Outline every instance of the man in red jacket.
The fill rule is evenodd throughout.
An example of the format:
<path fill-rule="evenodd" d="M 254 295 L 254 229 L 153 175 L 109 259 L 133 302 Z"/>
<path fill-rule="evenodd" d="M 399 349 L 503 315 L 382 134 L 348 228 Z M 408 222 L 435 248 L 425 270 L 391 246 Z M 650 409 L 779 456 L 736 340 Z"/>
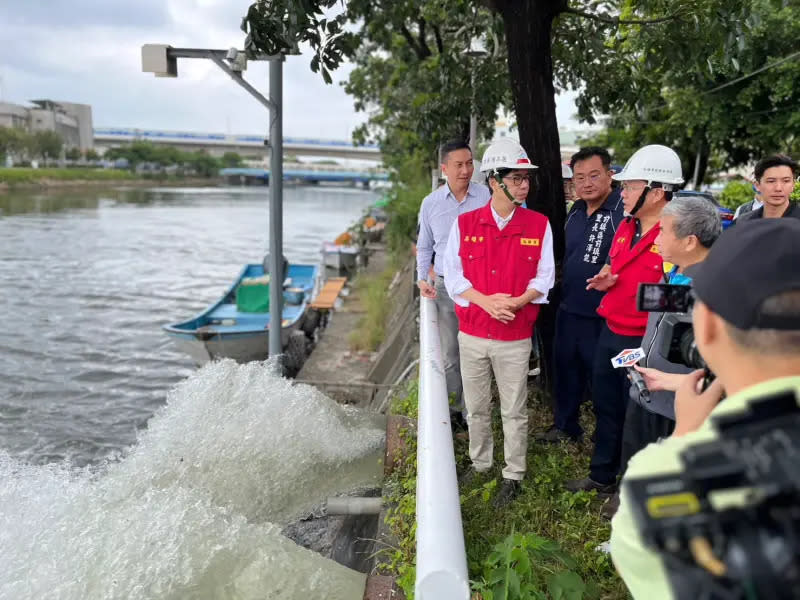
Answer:
<path fill-rule="evenodd" d="M 566 488 L 572 492 L 596 490 L 602 495 L 610 495 L 615 492 L 620 463 L 622 436 L 628 396 L 626 371 L 612 367 L 612 359 L 623 350 L 639 348 L 646 329 L 648 314 L 637 310 L 636 304 L 639 283 L 656 283 L 664 281 L 663 264 L 655 240 L 660 231 L 659 222 L 662 209 L 683 182 L 680 159 L 674 151 L 662 145 L 649 145 L 638 150 L 614 179 L 622 183 L 622 196 L 627 218 L 621 224 L 612 243 L 607 264 L 599 273 L 587 281 L 587 288 L 606 292 L 596 312 L 606 320 L 596 346 L 592 377 L 592 396 L 596 420 L 595 445 L 588 477 L 566 482 Z"/>
<path fill-rule="evenodd" d="M 502 472 L 503 480 L 494 502 L 495 507 L 504 506 L 517 495 L 526 470 L 527 432 L 527 377 L 533 327 L 539 311 L 539 304 L 546 303 L 555 275 L 551 229 L 547 218 L 540 213 L 522 207 L 531 189 L 531 175 L 536 168 L 518 142 L 503 137 L 486 149 L 480 169 L 485 173 L 493 196 L 486 206 L 459 216 L 451 231 L 444 256 L 444 280 L 447 291 L 454 300 L 459 323 L 458 335 L 464 398 L 470 439 L 471 475 L 488 472 L 492 465 L 493 445 L 491 422 L 491 376 L 493 372 L 498 386 L 503 427 L 505 467 Z"/>

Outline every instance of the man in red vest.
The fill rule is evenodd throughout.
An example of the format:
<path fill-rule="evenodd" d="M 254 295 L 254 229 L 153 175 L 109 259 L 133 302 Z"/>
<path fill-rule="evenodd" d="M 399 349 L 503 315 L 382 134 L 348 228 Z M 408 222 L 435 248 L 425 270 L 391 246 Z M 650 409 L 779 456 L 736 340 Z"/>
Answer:
<path fill-rule="evenodd" d="M 614 369 L 611 359 L 623 350 L 639 348 L 646 329 L 648 314 L 636 309 L 639 283 L 658 283 L 664 280 L 663 263 L 655 241 L 660 231 L 659 224 L 662 209 L 683 182 L 680 159 L 672 149 L 659 145 L 649 145 L 638 150 L 614 178 L 622 183 L 622 197 L 627 218 L 619 227 L 610 249 L 608 262 L 598 274 L 588 280 L 587 288 L 606 292 L 596 312 L 605 320 L 596 348 L 592 377 L 592 397 L 596 420 L 595 445 L 588 477 L 566 482 L 566 488 L 572 492 L 596 490 L 602 495 L 613 495 L 620 466 L 622 436 L 628 396 L 628 383 L 625 369 Z"/>
<path fill-rule="evenodd" d="M 527 434 L 527 378 L 532 332 L 539 310 L 539 304 L 546 303 L 555 275 L 551 229 L 547 218 L 538 212 L 522 207 L 531 189 L 531 175 L 537 167 L 531 164 L 526 152 L 515 139 L 503 138 L 493 143 L 486 151 L 480 166 L 492 193 L 491 201 L 482 208 L 460 215 L 451 231 L 444 256 L 445 286 L 455 303 L 459 324 L 458 336 L 464 399 L 467 412 L 472 467 L 467 477 L 486 472 L 492 467 L 493 441 L 491 422 L 491 377 L 493 372 L 498 388 L 503 426 L 505 467 L 502 471 L 503 481 L 493 503 L 497 507 L 504 506 L 516 497 L 526 470 Z"/>

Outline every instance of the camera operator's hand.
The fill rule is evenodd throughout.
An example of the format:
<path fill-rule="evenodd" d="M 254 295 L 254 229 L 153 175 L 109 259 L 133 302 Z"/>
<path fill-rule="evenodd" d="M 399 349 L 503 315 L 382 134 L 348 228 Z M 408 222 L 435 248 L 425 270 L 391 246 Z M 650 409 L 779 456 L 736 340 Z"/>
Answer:
<path fill-rule="evenodd" d="M 589 290 L 607 291 L 609 289 L 616 283 L 618 276 L 611 273 L 611 268 L 609 265 L 605 265 L 596 275 L 591 278 L 587 279 L 587 285 L 586 289 Z"/>
<path fill-rule="evenodd" d="M 703 423 L 722 398 L 724 390 L 719 379 L 715 379 L 704 392 L 701 388 L 705 372 L 701 369 L 684 376 L 684 380 L 676 391 L 675 404 L 676 426 L 672 436 L 678 437 L 697 430 Z"/>
<path fill-rule="evenodd" d="M 634 369 L 641 374 L 649 391 L 653 392 L 658 391 L 665 391 L 676 392 L 681 384 L 688 375 L 668 373 L 652 368 L 642 367 L 638 365 L 634 365 Z"/>

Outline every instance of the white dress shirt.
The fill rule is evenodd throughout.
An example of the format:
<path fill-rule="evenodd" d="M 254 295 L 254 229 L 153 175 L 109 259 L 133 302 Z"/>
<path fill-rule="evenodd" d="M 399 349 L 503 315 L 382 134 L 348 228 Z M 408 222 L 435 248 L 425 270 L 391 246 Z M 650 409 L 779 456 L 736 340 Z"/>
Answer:
<path fill-rule="evenodd" d="M 469 306 L 469 302 L 459 294 L 473 287 L 470 281 L 464 277 L 463 267 L 459 253 L 461 237 L 457 219 L 451 229 L 445 250 L 444 261 L 444 282 L 448 293 L 457 305 L 464 307 Z M 542 294 L 538 297 L 530 302 L 538 305 L 548 303 L 547 296 L 555 281 L 555 266 L 553 252 L 553 244 L 551 227 L 548 220 L 544 237 L 542 241 L 541 253 L 535 277 L 530 280 L 526 289 L 534 289 Z M 495 221 L 500 230 L 504 229 L 515 214 L 516 208 L 505 218 L 500 217 L 493 207 L 490 207 Z"/>

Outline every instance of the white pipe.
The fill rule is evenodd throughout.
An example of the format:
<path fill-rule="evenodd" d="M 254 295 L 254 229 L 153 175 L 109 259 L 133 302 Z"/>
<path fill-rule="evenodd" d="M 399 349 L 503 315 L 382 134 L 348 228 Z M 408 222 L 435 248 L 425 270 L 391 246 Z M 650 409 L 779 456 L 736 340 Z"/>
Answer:
<path fill-rule="evenodd" d="M 328 497 L 326 504 L 326 514 L 331 515 L 376 515 L 381 512 L 383 505 L 383 501 L 381 497 Z"/>
<path fill-rule="evenodd" d="M 420 362 L 418 358 L 412 361 L 396 379 L 393 386 L 399 386 L 413 368 Z"/>
<path fill-rule="evenodd" d="M 434 300 L 420 297 L 420 371 L 418 420 L 417 487 L 416 509 L 417 525 L 416 581 L 415 593 L 417 600 L 469 600 L 469 590 L 466 558 L 447 392 L 437 322 L 437 312 Z"/>

